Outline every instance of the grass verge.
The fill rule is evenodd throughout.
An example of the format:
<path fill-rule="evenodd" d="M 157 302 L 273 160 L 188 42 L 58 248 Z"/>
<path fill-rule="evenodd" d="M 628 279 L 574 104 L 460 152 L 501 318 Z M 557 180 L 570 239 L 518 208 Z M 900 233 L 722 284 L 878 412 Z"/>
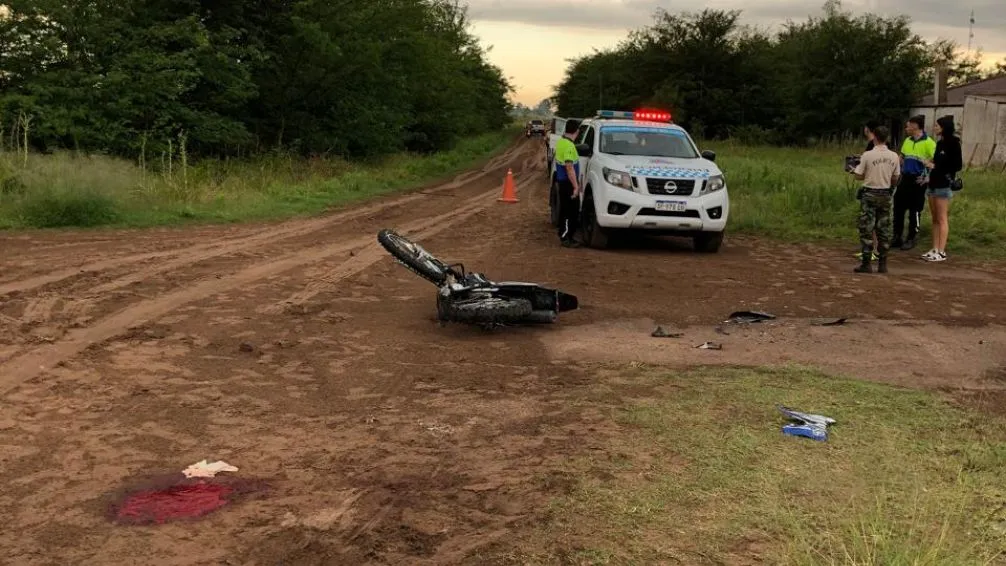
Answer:
<path fill-rule="evenodd" d="M 709 146 L 718 152 L 718 160 L 727 177 L 731 195 L 730 231 L 797 242 L 814 241 L 844 241 L 852 248 L 859 247 L 856 226 L 859 204 L 855 197 L 858 183 L 842 169 L 844 155 L 860 152 L 862 148 L 825 147 L 813 149 L 796 149 L 746 146 L 735 143 L 714 143 Z M 972 170 L 964 173 L 965 187 L 951 203 L 949 251 L 979 257 L 1006 258 L 1006 194 L 1000 189 L 1006 181 L 1006 175 L 989 171 Z M 931 223 L 927 204 L 923 217 L 922 249 L 928 249 Z"/>
<path fill-rule="evenodd" d="M 302 159 L 285 156 L 262 157 L 253 161 L 205 161 L 184 168 L 177 163 L 159 164 L 157 172 L 122 160 L 101 156 L 82 156 L 71 153 L 27 156 L 9 153 L 0 155 L 0 229 L 112 226 L 139 227 L 200 222 L 230 222 L 273 219 L 320 212 L 331 207 L 408 189 L 463 171 L 504 148 L 515 136 L 513 129 L 461 140 L 455 149 L 431 155 L 398 155 L 373 163 L 355 163 L 331 159 Z"/>
<path fill-rule="evenodd" d="M 735 564 L 954 565 L 989 564 L 1006 549 L 1006 491 L 1000 477 L 1006 466 L 1006 422 L 951 406 L 935 395 L 850 380 L 828 378 L 808 370 L 709 369 L 681 374 L 643 368 L 619 374 L 618 380 L 646 396 L 630 406 L 612 409 L 620 430 L 610 441 L 611 449 L 570 464 L 574 487 L 551 507 L 547 520 L 529 537 L 494 558 L 507 564 Z M 826 444 L 780 434 L 784 418 L 776 410 L 777 403 L 838 419 Z"/>

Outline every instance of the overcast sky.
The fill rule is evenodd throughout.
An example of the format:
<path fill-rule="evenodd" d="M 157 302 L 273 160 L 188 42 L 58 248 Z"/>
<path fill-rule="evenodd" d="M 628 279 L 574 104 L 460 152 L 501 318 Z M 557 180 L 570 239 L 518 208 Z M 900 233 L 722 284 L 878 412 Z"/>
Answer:
<path fill-rule="evenodd" d="M 550 95 L 553 86 L 561 80 L 567 59 L 615 45 L 626 36 L 628 30 L 649 24 L 655 11 L 661 7 L 669 12 L 698 11 L 704 8 L 742 10 L 742 22 L 764 28 L 774 28 L 788 19 L 802 20 L 811 15 L 820 15 L 824 0 L 706 0 L 701 3 L 677 1 L 635 0 L 468 0 L 470 16 L 474 23 L 475 31 L 492 50 L 490 56 L 516 84 L 518 101 L 531 105 Z M 967 46 L 970 10 L 975 11 L 974 48 L 982 47 L 989 62 L 1006 58 L 1006 0 L 844 0 L 843 7 L 856 13 L 871 12 L 883 15 L 905 14 L 911 17 L 915 31 L 927 39 L 949 38 Z"/>

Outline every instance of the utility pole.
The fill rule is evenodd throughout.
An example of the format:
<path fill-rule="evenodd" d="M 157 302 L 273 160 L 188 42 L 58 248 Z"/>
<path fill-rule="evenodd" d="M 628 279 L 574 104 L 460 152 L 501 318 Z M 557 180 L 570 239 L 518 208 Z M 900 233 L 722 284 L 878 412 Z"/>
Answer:
<path fill-rule="evenodd" d="M 975 22 L 974 10 L 972 9 L 970 14 L 969 27 L 968 54 L 972 53 L 971 52 L 973 39 L 974 39 L 974 30 L 973 30 Z"/>

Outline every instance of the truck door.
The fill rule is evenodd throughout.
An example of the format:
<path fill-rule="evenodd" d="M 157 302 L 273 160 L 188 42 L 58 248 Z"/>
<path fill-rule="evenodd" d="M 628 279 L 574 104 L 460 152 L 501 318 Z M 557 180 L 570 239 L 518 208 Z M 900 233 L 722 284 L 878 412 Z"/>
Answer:
<path fill-rule="evenodd" d="M 595 130 L 592 126 L 586 125 L 581 127 L 575 143 L 578 145 L 588 145 L 593 151 L 595 138 Z M 581 187 L 585 186 L 587 179 L 590 179 L 587 175 L 588 169 L 591 159 L 591 157 L 579 156 L 579 182 Z"/>

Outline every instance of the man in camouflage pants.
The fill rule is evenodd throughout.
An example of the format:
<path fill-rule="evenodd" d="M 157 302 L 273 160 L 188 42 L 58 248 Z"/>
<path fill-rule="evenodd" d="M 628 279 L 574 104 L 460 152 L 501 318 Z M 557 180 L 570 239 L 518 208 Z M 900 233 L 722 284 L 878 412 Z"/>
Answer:
<path fill-rule="evenodd" d="M 852 174 L 864 184 L 858 226 L 862 249 L 862 263 L 854 271 L 860 273 L 872 273 L 873 233 L 876 232 L 878 247 L 878 273 L 887 273 L 887 257 L 893 233 L 892 221 L 893 197 L 892 187 L 896 186 L 900 176 L 900 158 L 886 146 L 890 133 L 886 127 L 879 127 L 874 130 L 875 147 L 861 155 L 859 165 L 853 169 Z"/>

